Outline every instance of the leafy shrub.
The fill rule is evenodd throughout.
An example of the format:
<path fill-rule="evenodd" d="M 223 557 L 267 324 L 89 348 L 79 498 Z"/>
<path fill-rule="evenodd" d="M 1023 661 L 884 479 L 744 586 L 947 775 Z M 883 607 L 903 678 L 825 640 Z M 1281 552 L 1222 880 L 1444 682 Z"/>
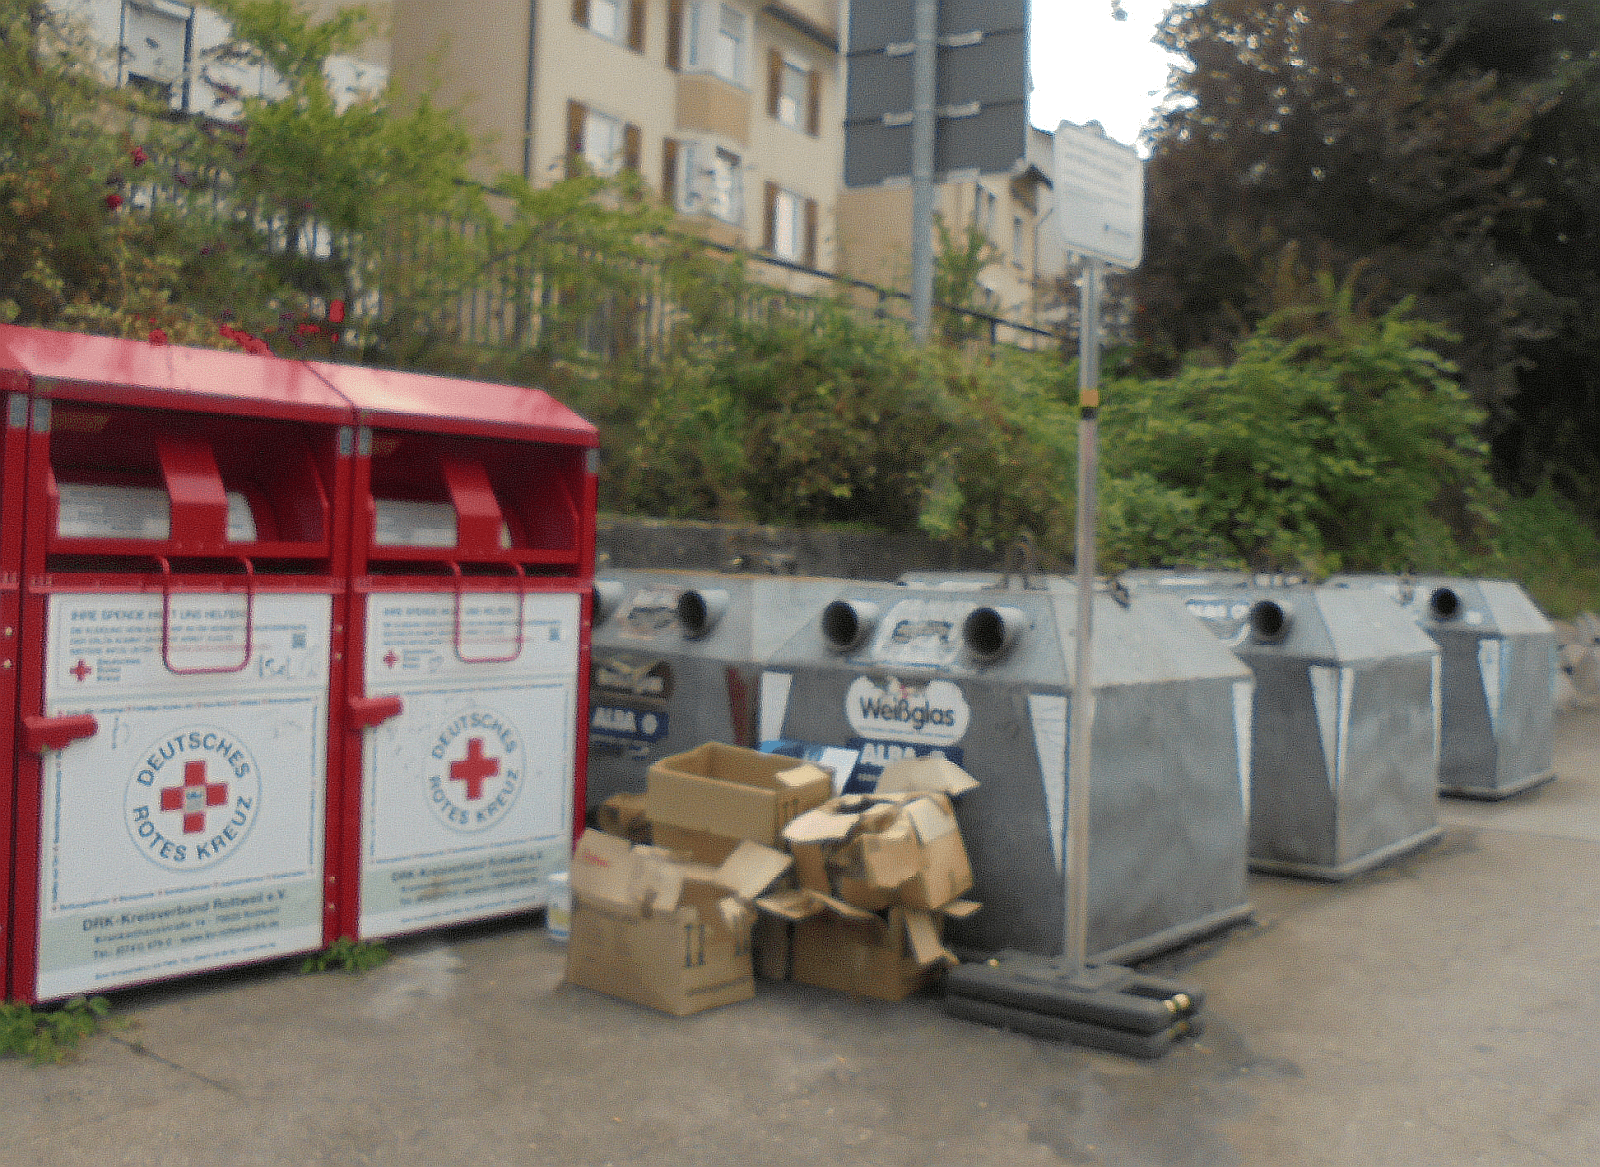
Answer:
<path fill-rule="evenodd" d="M 40 1010 L 21 1004 L 0 1002 L 0 1054 L 28 1058 L 37 1064 L 63 1061 L 72 1056 L 83 1040 L 109 1026 L 110 1007 L 106 998 L 78 996 L 53 1009 Z"/>
<path fill-rule="evenodd" d="M 348 937 L 340 937 L 325 950 L 306 959 L 301 966 L 301 974 L 309 974 L 336 971 L 351 973 L 361 973 L 379 967 L 390 959 L 391 954 L 385 946 L 375 942 L 354 940 Z"/>
<path fill-rule="evenodd" d="M 1156 509 L 1170 530 L 1173 515 L 1191 515 L 1202 546 L 1238 564 L 1260 567 L 1296 567 L 1320 574 L 1346 568 L 1396 569 L 1487 542 L 1497 495 L 1487 472 L 1487 450 L 1473 430 L 1483 420 L 1454 380 L 1454 369 L 1428 345 L 1445 337 L 1435 325 L 1409 317 L 1405 305 L 1373 320 L 1350 311 L 1348 291 L 1329 288 L 1326 303 L 1269 317 L 1225 367 L 1191 363 L 1170 380 L 1117 382 L 1105 395 L 1106 471 L 1112 479 L 1141 475 L 1194 501 Z M 1158 532 L 1139 533 L 1126 512 L 1121 519 L 1131 546 L 1163 544 Z"/>
<path fill-rule="evenodd" d="M 1600 535 L 1548 485 L 1528 498 L 1508 500 L 1502 512 L 1499 536 L 1493 556 L 1476 566 L 1476 572 L 1515 579 L 1523 584 L 1545 613 L 1555 618 L 1569 618 L 1585 610 L 1600 610 Z"/>

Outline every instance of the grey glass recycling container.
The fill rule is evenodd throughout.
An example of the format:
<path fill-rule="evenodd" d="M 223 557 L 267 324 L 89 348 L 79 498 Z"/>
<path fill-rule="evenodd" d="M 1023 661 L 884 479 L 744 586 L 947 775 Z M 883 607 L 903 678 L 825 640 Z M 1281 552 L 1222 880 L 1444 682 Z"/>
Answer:
<path fill-rule="evenodd" d="M 822 578 L 660 571 L 610 571 L 597 578 L 591 652 L 588 772 L 586 806 L 592 809 L 613 793 L 643 793 L 650 763 L 710 741 L 756 747 L 756 704 L 761 662 L 807 621 L 813 621 L 836 593 L 841 581 Z"/>
<path fill-rule="evenodd" d="M 987 590 L 983 576 L 948 585 L 843 584 L 827 607 L 770 657 L 761 679 L 760 736 L 858 750 L 867 777 L 900 756 L 941 754 L 966 769 L 980 785 L 958 799 L 957 812 L 983 910 L 949 924 L 948 940 L 959 949 L 981 952 L 1010 948 L 1051 956 L 1064 952 L 1066 880 L 1064 872 L 1076 586 L 1058 577 Z M 1087 951 L 1096 960 L 1128 962 L 1184 943 L 1247 917 L 1244 753 L 1251 684 L 1248 670 L 1176 602 L 1157 597 L 1124 602 L 1100 593 L 1094 602 L 1093 717 Z"/>
<path fill-rule="evenodd" d="M 1559 648 L 1555 628 L 1521 587 L 1514 582 L 1441 576 L 1344 575 L 1328 580 L 1329 587 L 1375 590 L 1393 599 L 1440 647 L 1443 653 L 1441 751 L 1438 789 L 1445 794 L 1491 800 L 1506 798 L 1554 779 L 1554 717 Z"/>
<path fill-rule="evenodd" d="M 1234 584 L 1211 588 L 1177 588 L 1186 606 L 1252 669 L 1256 682 L 1251 719 L 1250 865 L 1254 870 L 1334 880 L 1349 878 L 1423 846 L 1439 837 L 1436 796 L 1439 749 L 1440 649 L 1402 612 L 1375 591 L 1303 587 L 1268 588 Z"/>

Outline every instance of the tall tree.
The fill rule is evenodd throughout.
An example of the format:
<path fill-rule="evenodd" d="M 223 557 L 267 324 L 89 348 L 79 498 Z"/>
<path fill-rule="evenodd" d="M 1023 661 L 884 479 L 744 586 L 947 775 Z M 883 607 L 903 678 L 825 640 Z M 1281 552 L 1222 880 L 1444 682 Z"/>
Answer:
<path fill-rule="evenodd" d="M 1570 15 L 1529 0 L 1210 0 L 1173 9 L 1158 38 L 1193 64 L 1174 78 L 1177 97 L 1152 136 L 1147 260 L 1136 277 L 1141 336 L 1170 358 L 1200 345 L 1228 349 L 1261 317 L 1304 298 L 1319 270 L 1341 279 L 1364 270 L 1362 286 L 1380 308 L 1413 296 L 1419 312 L 1451 327 L 1460 337 L 1450 350 L 1474 399 L 1490 409 L 1502 436 L 1543 411 L 1549 391 L 1530 362 L 1550 350 L 1567 355 L 1584 328 L 1572 293 L 1577 241 L 1593 230 L 1595 119 L 1597 16 L 1593 4 L 1574 5 Z"/>

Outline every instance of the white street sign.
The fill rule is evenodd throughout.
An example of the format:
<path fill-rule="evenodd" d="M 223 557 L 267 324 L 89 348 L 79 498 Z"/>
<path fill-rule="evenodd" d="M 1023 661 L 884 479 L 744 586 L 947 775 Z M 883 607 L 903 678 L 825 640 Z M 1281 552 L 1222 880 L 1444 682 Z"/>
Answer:
<path fill-rule="evenodd" d="M 1144 228 L 1144 165 L 1133 148 L 1107 138 L 1098 127 L 1086 127 L 1063 121 L 1055 134 L 1055 189 L 1059 226 L 1067 249 L 1126 268 L 1136 268 L 1142 260 Z"/>

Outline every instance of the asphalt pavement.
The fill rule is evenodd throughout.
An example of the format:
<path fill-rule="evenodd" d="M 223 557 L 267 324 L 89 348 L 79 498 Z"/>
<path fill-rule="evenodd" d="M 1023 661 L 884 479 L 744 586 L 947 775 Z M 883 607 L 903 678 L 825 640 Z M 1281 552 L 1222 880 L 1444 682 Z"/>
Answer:
<path fill-rule="evenodd" d="M 1206 989 L 1205 1033 L 1148 1063 L 949 1019 L 933 993 L 894 1005 L 797 985 L 759 982 L 757 999 L 680 1020 L 563 983 L 564 949 L 527 918 L 394 942 L 392 961 L 371 973 L 300 976 L 294 961 L 116 995 L 114 1012 L 126 1027 L 90 1040 L 74 1061 L 56 1067 L 0 1062 L 7 1117 L 0 1125 L 0 1162 L 8 1165 L 625 1164 L 1001 1165 L 1592 1164 L 1600 1161 L 1600 749 L 1600 709 L 1573 708 L 1557 719 L 1556 782 L 1502 803 L 1441 802 L 1444 837 L 1436 846 L 1342 885 L 1252 875 L 1253 921 L 1147 964 Z"/>

